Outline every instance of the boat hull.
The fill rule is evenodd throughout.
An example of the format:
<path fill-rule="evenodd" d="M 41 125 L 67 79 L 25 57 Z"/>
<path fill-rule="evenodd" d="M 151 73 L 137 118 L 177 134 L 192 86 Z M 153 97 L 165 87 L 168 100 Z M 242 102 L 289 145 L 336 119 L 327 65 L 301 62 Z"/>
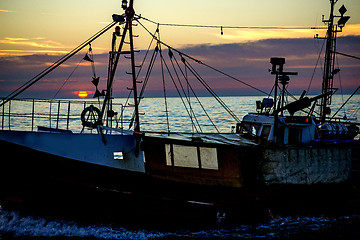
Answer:
<path fill-rule="evenodd" d="M 112 167 L 57 155 L 5 140 L 0 140 L 0 151 L 8 153 L 0 162 L 0 168 L 2 172 L 0 176 L 0 200 L 2 206 L 21 208 L 27 210 L 33 210 L 47 214 L 63 214 L 80 217 L 84 219 L 91 218 L 100 218 L 126 222 L 144 222 L 155 219 L 162 220 L 171 218 L 179 220 L 184 219 L 184 222 L 201 218 L 205 222 L 217 222 L 217 214 L 224 212 L 237 205 L 237 209 L 241 209 L 242 213 L 248 212 L 245 194 L 242 189 L 227 187 L 213 187 L 182 183 L 156 178 L 148 172 L 124 170 L 118 167 Z"/>
<path fill-rule="evenodd" d="M 273 216 L 274 211 L 284 214 L 296 214 L 314 211 L 321 213 L 344 210 L 352 212 L 354 208 L 348 202 L 358 203 L 359 195 L 354 193 L 354 185 L 348 181 L 323 184 L 278 183 L 268 184 L 262 180 L 261 161 L 257 158 L 262 152 L 257 148 L 240 148 L 200 143 L 194 145 L 221 148 L 217 151 L 219 159 L 218 170 L 212 169 L 201 169 L 190 171 L 184 167 L 169 166 L 166 161 L 166 156 L 161 154 L 155 146 L 161 146 L 162 152 L 166 150 L 165 144 L 170 143 L 152 139 L 148 139 L 153 145 L 144 144 L 141 149 L 145 151 L 146 164 L 143 171 L 132 171 L 62 156 L 43 151 L 2 139 L 0 143 L 0 151 L 14 154 L 4 154 L 0 162 L 0 168 L 2 172 L 0 179 L 0 196 L 1 204 L 7 206 L 19 206 L 44 212 L 46 214 L 50 213 L 75 215 L 83 218 L 94 217 L 129 222 L 149 221 L 172 218 L 178 220 L 183 219 L 186 223 L 189 219 L 215 222 L 226 212 L 226 219 L 230 221 L 240 221 L 259 220 Z M 183 144 L 183 142 L 175 141 L 170 144 Z M 231 177 L 224 177 L 220 176 L 229 173 Z M 252 152 L 251 158 L 245 156 Z M 223 180 L 215 181 L 216 177 Z"/>
<path fill-rule="evenodd" d="M 228 206 L 236 210 L 238 206 L 248 206 L 251 211 L 268 215 L 269 209 L 284 214 L 318 213 L 322 214 L 343 212 L 353 213 L 359 210 L 358 203 L 360 202 L 359 181 L 360 167 L 355 165 L 359 160 L 359 141 L 338 143 L 334 141 L 329 144 L 320 143 L 309 146 L 272 146 L 226 145 L 210 143 L 203 141 L 183 141 L 178 139 L 156 138 L 144 139 L 144 146 L 147 169 L 155 177 L 174 182 L 190 182 L 197 185 L 206 186 L 202 190 L 211 190 L 212 186 L 230 187 L 241 190 L 243 194 L 238 199 L 233 196 L 239 193 L 235 192 L 221 200 L 229 199 Z M 215 148 L 217 153 L 216 168 L 208 169 L 203 167 L 202 161 L 207 159 L 208 155 L 202 156 L 201 149 Z M 183 153 L 178 153 L 178 149 L 182 149 Z"/>

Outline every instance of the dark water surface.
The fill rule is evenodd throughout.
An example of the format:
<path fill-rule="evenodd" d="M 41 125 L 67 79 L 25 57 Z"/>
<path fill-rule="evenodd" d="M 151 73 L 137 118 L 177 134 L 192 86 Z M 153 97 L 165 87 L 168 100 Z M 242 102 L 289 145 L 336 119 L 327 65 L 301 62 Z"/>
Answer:
<path fill-rule="evenodd" d="M 201 226 L 183 228 L 174 226 L 170 229 L 164 228 L 148 229 L 135 226 L 118 226 L 114 224 L 104 224 L 100 223 L 94 224 L 84 223 L 53 217 L 40 217 L 21 213 L 17 211 L 13 211 L 0 209 L 0 239 L 109 239 L 137 239 L 141 240 L 150 239 L 360 239 L 360 215 L 336 216 L 337 217 L 317 216 L 287 217 L 274 219 L 264 223 L 250 224 Z"/>

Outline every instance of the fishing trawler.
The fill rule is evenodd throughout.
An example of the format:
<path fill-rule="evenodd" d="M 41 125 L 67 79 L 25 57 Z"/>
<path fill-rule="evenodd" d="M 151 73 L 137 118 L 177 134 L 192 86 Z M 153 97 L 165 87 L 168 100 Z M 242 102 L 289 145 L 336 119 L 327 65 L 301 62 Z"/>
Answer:
<path fill-rule="evenodd" d="M 343 9 L 337 26 L 333 22 L 335 17 L 333 13 L 335 1 L 331 1 L 331 11 L 326 38 L 327 44 L 324 79 L 322 94 L 312 98 L 303 96 L 292 103 L 285 104 L 285 90 L 290 76 L 298 73 L 284 71 L 285 58 L 271 58 L 271 74 L 275 75 L 274 96 L 255 103 L 257 112 L 248 114 L 241 120 L 236 116 L 196 72 L 189 62 L 204 63 L 162 42 L 155 34 L 147 30 L 156 44 L 144 81 L 140 82 L 135 57 L 133 27 L 135 21 L 142 26 L 140 21 L 143 17 L 134 13 L 133 1 L 122 0 L 122 6 L 125 11 L 122 15 L 113 14 L 113 22 L 12 93 L 1 102 L 2 112 L 2 129 L 0 133 L 0 148 L 4 156 L 0 162 L 0 167 L 3 171 L 0 181 L 1 194 L 0 199 L 2 203 L 21 202 L 33 206 L 61 208 L 90 206 L 94 209 L 126 212 L 132 215 L 151 213 L 155 218 L 160 212 L 168 214 L 205 216 L 218 220 L 263 212 L 264 208 L 275 209 L 296 204 L 317 207 L 325 201 L 332 204 L 338 201 L 344 204 L 355 191 L 358 185 L 354 180 L 354 163 L 359 147 L 359 141 L 354 139 L 359 132 L 357 124 L 349 120 L 343 121 L 328 118 L 330 101 L 333 93 L 332 81 L 335 70 L 333 64 L 336 33 L 343 29 L 347 18 Z M 37 100 L 23 100 L 32 107 L 32 112 L 23 117 L 31 118 L 31 131 L 4 129 L 4 120 L 19 116 L 9 111 L 16 102 L 15 98 L 114 26 L 112 46 L 109 56 L 107 88 L 100 92 L 98 88 L 99 79 L 95 75 L 92 81 L 96 88 L 94 97 L 102 100 L 102 106 L 96 108 L 96 102 L 84 105 L 81 114 L 81 131 L 77 133 L 69 129 L 69 122 L 73 117 L 70 112 L 71 101 L 50 101 L 50 126 L 38 126 L 37 131 L 33 131 L 37 114 L 34 109 Z M 162 46 L 168 48 L 168 55 L 174 69 L 181 63 L 204 85 L 237 123 L 235 132 L 223 133 L 203 133 L 183 88 L 178 89 L 185 97 L 181 99 L 197 132 L 146 132 L 141 130 L 139 107 L 155 58 L 159 55 L 164 62 Z M 114 80 L 120 56 L 130 59 L 132 84 L 131 90 L 134 100 L 134 112 L 130 121 L 130 131 L 118 126 L 123 114 L 115 112 L 112 94 Z M 179 68 L 175 71 L 177 77 L 183 75 L 185 83 L 189 85 L 188 76 Z M 315 117 L 313 113 L 319 99 L 321 110 L 320 117 Z M 68 105 L 66 115 L 60 114 L 61 106 Z M 52 104 L 58 105 L 54 119 L 51 109 Z M 297 113 L 311 107 L 305 116 Z M 61 118 L 66 124 L 66 128 L 59 128 Z M 142 83 L 143 87 L 139 93 L 137 85 Z M 280 83 L 282 87 L 281 94 L 277 94 Z M 56 122 L 56 127 L 51 126 L 52 120 Z M 87 54 L 86 60 L 94 61 Z M 127 42 L 130 49 L 124 49 Z M 167 71 L 171 74 L 166 64 Z"/>

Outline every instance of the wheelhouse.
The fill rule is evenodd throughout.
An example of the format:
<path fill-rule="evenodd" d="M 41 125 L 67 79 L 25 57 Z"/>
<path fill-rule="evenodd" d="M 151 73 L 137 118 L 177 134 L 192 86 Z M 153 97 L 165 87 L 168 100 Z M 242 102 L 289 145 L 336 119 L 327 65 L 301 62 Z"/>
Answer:
<path fill-rule="evenodd" d="M 257 114 L 247 114 L 243 119 L 241 123 L 237 125 L 236 131 L 246 138 L 250 138 L 270 142 L 276 142 L 280 144 L 291 145 L 303 144 L 307 144 L 314 140 L 316 135 L 316 125 L 312 118 L 304 116 L 294 116 L 280 117 L 278 118 L 277 129 L 274 128 L 275 124 L 274 125 L 275 120 L 274 116 L 268 116 Z"/>

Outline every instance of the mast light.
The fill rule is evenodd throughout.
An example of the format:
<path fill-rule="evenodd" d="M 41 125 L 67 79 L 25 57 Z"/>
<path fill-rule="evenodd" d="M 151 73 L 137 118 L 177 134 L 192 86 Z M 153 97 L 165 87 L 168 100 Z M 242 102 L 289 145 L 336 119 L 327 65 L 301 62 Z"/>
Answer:
<path fill-rule="evenodd" d="M 126 10 L 127 8 L 127 2 L 128 4 L 127 0 L 122 0 L 122 2 L 121 6 L 123 10 Z"/>
<path fill-rule="evenodd" d="M 338 21 L 338 26 L 341 28 L 343 28 L 348 20 L 350 19 L 350 16 L 341 16 L 341 17 Z"/>
<path fill-rule="evenodd" d="M 113 14 L 112 17 L 113 21 L 116 22 L 122 23 L 125 22 L 125 17 L 123 15 Z"/>
<path fill-rule="evenodd" d="M 344 15 L 347 11 L 346 7 L 343 5 L 342 5 L 339 10 L 339 12 L 341 15 L 340 19 L 338 21 L 338 25 L 340 28 L 341 29 L 345 26 L 346 22 L 350 19 L 350 16 L 344 16 Z"/>
<path fill-rule="evenodd" d="M 115 32 L 116 36 L 121 36 L 120 29 L 120 27 L 118 26 L 115 27 Z"/>

